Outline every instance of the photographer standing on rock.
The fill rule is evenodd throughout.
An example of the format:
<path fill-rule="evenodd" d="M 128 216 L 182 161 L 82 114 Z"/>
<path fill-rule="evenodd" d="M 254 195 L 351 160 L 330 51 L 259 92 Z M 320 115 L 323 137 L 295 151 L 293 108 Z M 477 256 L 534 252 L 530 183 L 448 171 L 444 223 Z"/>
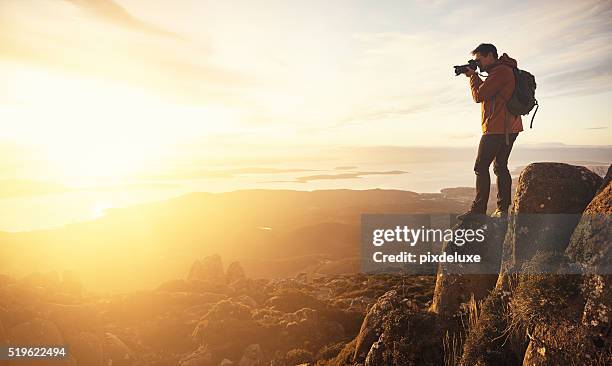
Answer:
<path fill-rule="evenodd" d="M 460 70 L 469 78 L 472 96 L 474 101 L 481 104 L 481 116 L 482 134 L 474 167 L 476 178 L 476 196 L 468 212 L 457 216 L 459 220 L 474 218 L 480 215 L 485 215 L 490 191 L 490 179 L 489 168 L 492 161 L 494 172 L 497 178 L 497 208 L 491 217 L 506 217 L 511 203 L 511 176 L 508 169 L 508 160 L 513 144 L 517 137 L 519 132 L 523 131 L 521 116 L 511 114 L 506 107 L 506 103 L 512 96 L 515 86 L 515 79 L 513 68 L 517 67 L 517 62 L 505 53 L 498 59 L 497 48 L 492 44 L 482 43 L 471 52 L 477 65 L 482 71 L 486 71 L 488 75 L 484 81 L 479 76 L 474 68 L 466 67 Z"/>

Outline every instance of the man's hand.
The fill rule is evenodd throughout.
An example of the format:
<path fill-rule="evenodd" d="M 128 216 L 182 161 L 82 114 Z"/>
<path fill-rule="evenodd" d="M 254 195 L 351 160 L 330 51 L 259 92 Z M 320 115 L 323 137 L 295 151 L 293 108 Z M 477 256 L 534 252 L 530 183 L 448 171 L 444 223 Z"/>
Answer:
<path fill-rule="evenodd" d="M 467 70 L 464 74 L 467 76 L 465 77 L 470 77 L 470 76 L 475 74 L 475 70 L 472 69 L 468 67 L 466 67 L 466 71 Z"/>

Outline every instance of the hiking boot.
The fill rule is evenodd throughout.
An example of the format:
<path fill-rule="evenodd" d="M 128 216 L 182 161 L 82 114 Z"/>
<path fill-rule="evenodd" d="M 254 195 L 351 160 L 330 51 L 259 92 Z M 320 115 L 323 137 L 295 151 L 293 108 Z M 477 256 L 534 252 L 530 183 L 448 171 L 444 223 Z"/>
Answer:
<path fill-rule="evenodd" d="M 482 219 L 485 215 L 485 214 L 470 210 L 466 212 L 457 216 L 456 219 L 461 221 L 476 220 Z"/>
<path fill-rule="evenodd" d="M 508 215 L 508 210 L 503 210 L 498 208 L 489 216 L 492 218 L 503 218 L 507 219 Z"/>

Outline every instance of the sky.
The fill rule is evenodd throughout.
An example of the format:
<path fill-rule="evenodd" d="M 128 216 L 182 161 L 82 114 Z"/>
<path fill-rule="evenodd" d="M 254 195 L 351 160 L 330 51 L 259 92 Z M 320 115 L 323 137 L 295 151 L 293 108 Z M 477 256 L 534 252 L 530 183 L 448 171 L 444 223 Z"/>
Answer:
<path fill-rule="evenodd" d="M 77 182 L 81 180 L 114 179 L 155 171 L 166 160 L 178 165 L 197 161 L 203 165 L 229 161 L 265 162 L 265 156 L 297 157 L 313 154 L 320 147 L 404 146 L 475 147 L 480 136 L 480 108 L 471 98 L 467 77 L 454 75 L 452 66 L 468 61 L 472 49 L 482 42 L 494 43 L 500 51 L 518 60 L 518 65 L 534 74 L 538 83 L 536 95 L 541 105 L 531 131 L 525 116 L 522 144 L 609 145 L 612 140 L 612 86 L 612 1 L 488 1 L 484 7 L 476 3 L 441 1 L 340 1 L 68 0 L 0 0 L 0 179 L 28 178 Z"/>

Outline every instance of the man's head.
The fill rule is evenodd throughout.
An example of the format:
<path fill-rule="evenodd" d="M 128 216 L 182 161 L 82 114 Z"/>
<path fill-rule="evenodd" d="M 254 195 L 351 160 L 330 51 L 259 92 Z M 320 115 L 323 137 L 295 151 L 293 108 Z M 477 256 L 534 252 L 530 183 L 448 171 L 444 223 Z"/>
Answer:
<path fill-rule="evenodd" d="M 475 57 L 475 60 L 479 62 L 480 68 L 486 71 L 488 67 L 496 62 L 498 58 L 497 49 L 493 44 L 482 43 L 471 52 Z"/>

